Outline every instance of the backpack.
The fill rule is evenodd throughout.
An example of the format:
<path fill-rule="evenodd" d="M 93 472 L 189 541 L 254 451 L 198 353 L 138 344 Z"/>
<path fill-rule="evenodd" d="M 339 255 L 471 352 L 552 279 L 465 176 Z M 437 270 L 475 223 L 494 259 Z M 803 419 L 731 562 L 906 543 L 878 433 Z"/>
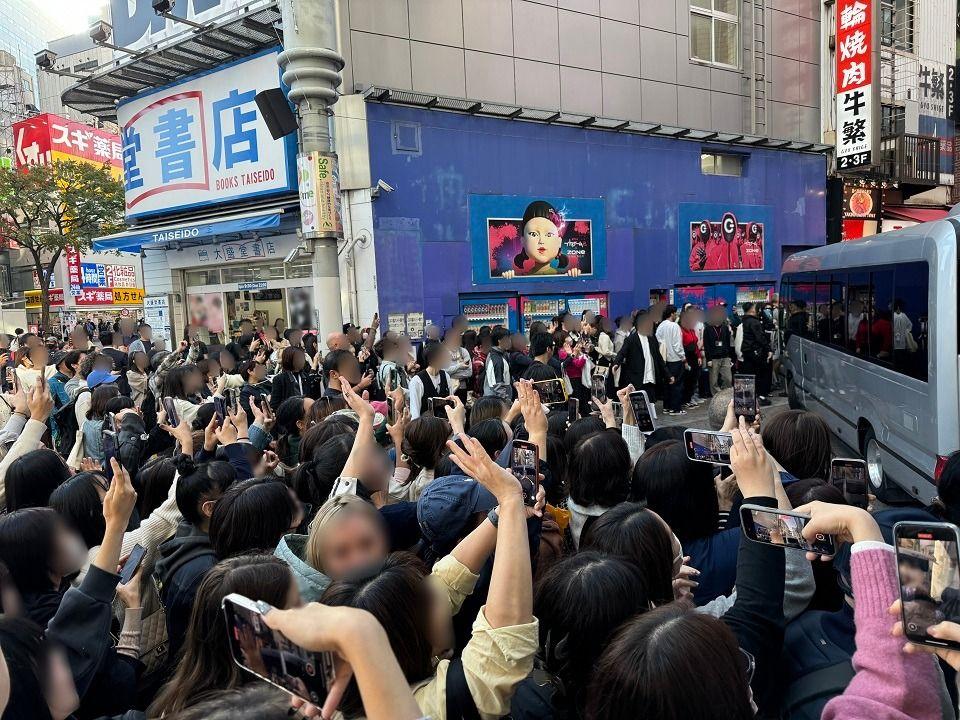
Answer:
<path fill-rule="evenodd" d="M 824 708 L 830 700 L 844 693 L 855 674 L 850 658 L 845 656 L 842 660 L 809 673 L 795 680 L 784 692 L 781 708 L 781 719 L 786 720 L 820 720 Z"/>
<path fill-rule="evenodd" d="M 77 400 L 82 393 L 91 391 L 87 388 L 83 388 L 71 401 L 57 410 L 52 417 L 57 429 L 56 450 L 62 457 L 66 458 L 70 456 L 76 440 L 76 435 L 80 428 L 77 420 L 75 408 Z"/>

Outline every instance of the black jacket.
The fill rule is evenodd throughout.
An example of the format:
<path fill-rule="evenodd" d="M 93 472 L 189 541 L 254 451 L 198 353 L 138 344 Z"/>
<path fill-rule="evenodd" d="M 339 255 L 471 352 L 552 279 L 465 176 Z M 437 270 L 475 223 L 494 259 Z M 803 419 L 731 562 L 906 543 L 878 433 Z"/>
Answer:
<path fill-rule="evenodd" d="M 172 447 L 174 443 L 172 437 L 157 425 L 153 425 L 149 433 L 146 432 L 144 420 L 138 415 L 134 413 L 127 413 L 122 417 L 120 428 L 117 434 L 117 444 L 119 461 L 133 478 L 152 455 Z"/>
<path fill-rule="evenodd" d="M 730 327 L 728 323 L 724 322 L 718 326 L 707 324 L 704 328 L 703 337 L 703 341 L 705 356 L 708 361 L 726 358 L 732 358 L 732 335 Z"/>
<path fill-rule="evenodd" d="M 511 378 L 514 383 L 520 380 L 523 376 L 526 370 L 533 364 L 534 360 L 529 354 L 517 351 L 511 351 L 508 356 Z"/>
<path fill-rule="evenodd" d="M 787 319 L 786 328 L 784 336 L 785 341 L 789 339 L 792 335 L 796 334 L 802 337 L 810 337 L 809 326 L 809 321 L 810 315 L 805 310 L 791 314 Z"/>
<path fill-rule="evenodd" d="M 310 376 L 305 372 L 300 373 L 300 384 L 298 384 L 296 376 L 292 371 L 282 371 L 275 376 L 272 381 L 270 405 L 273 410 L 277 409 L 284 400 L 300 395 L 307 397 L 312 397 L 313 384 Z"/>
<path fill-rule="evenodd" d="M 254 385 L 249 383 L 245 383 L 240 390 L 239 403 L 247 415 L 249 425 L 254 422 L 254 417 L 250 406 L 251 400 L 259 407 L 263 398 L 266 394 L 266 390 L 258 385 Z"/>
<path fill-rule="evenodd" d="M 640 389 L 644 385 L 643 381 L 646 369 L 642 344 L 637 332 L 633 331 L 626 338 L 622 347 L 614 361 L 614 365 L 619 365 L 621 369 L 619 381 L 620 389 L 632 383 L 635 389 Z M 654 335 L 647 337 L 650 353 L 654 366 L 655 385 L 662 385 L 666 376 L 666 367 L 660 349 L 659 343 Z"/>
<path fill-rule="evenodd" d="M 186 636 L 195 596 L 201 581 L 217 561 L 211 546 L 208 534 L 186 522 L 181 522 L 174 536 L 159 546 L 159 558 L 156 564 L 155 573 L 160 593 L 160 598 L 165 610 L 169 646 L 167 658 L 177 658 Z"/>
<path fill-rule="evenodd" d="M 761 321 L 755 316 L 748 315 L 743 318 L 741 352 L 745 362 L 764 362 L 771 350 L 769 337 L 763 329 Z"/>

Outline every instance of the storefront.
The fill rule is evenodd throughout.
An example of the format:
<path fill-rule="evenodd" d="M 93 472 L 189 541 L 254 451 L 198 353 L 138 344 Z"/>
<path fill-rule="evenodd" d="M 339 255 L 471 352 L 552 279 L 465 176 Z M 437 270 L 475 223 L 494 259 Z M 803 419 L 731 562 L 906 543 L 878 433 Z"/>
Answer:
<path fill-rule="evenodd" d="M 380 194 L 372 201 L 380 316 L 399 318 L 421 311 L 425 323 L 445 324 L 462 312 L 473 326 L 501 324 L 520 330 L 567 310 L 578 314 L 587 308 L 614 317 L 662 298 L 704 304 L 770 300 L 779 281 L 783 253 L 826 242 L 825 157 L 819 153 L 711 142 L 703 142 L 443 112 L 370 101 L 366 107 L 371 178 L 379 178 L 398 191 Z"/>

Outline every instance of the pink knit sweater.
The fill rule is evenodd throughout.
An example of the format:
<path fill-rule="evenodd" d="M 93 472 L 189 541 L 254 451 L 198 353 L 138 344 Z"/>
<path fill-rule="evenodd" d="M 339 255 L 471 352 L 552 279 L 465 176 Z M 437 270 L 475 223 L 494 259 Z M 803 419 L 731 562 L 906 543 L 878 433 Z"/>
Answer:
<path fill-rule="evenodd" d="M 939 693 L 940 677 L 933 656 L 922 654 L 907 655 L 902 651 L 904 639 L 891 636 L 891 629 L 896 620 L 887 610 L 898 597 L 897 573 L 893 548 L 876 543 L 859 543 L 854 546 L 851 559 L 852 581 L 855 599 L 856 649 L 852 662 L 857 673 L 844 693 L 830 701 L 824 710 L 821 720 L 941 720 L 941 709 Z"/>

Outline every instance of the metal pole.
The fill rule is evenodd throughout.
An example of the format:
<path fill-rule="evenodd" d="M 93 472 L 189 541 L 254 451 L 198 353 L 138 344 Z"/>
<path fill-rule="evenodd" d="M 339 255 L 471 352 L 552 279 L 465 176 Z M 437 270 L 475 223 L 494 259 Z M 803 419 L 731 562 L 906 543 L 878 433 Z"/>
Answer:
<path fill-rule="evenodd" d="M 283 50 L 277 58 L 283 71 L 282 80 L 290 88 L 288 99 L 296 105 L 299 119 L 299 148 L 301 153 L 329 153 L 333 151 L 329 120 L 331 108 L 338 98 L 337 89 L 341 82 L 340 72 L 346 64 L 338 51 L 338 32 L 335 0 L 281 0 L 280 4 L 283 26 Z M 343 316 L 337 250 L 338 233 L 311 233 L 303 235 L 305 243 L 312 244 L 312 281 L 318 328 L 322 343 L 324 334 L 341 330 Z"/>

